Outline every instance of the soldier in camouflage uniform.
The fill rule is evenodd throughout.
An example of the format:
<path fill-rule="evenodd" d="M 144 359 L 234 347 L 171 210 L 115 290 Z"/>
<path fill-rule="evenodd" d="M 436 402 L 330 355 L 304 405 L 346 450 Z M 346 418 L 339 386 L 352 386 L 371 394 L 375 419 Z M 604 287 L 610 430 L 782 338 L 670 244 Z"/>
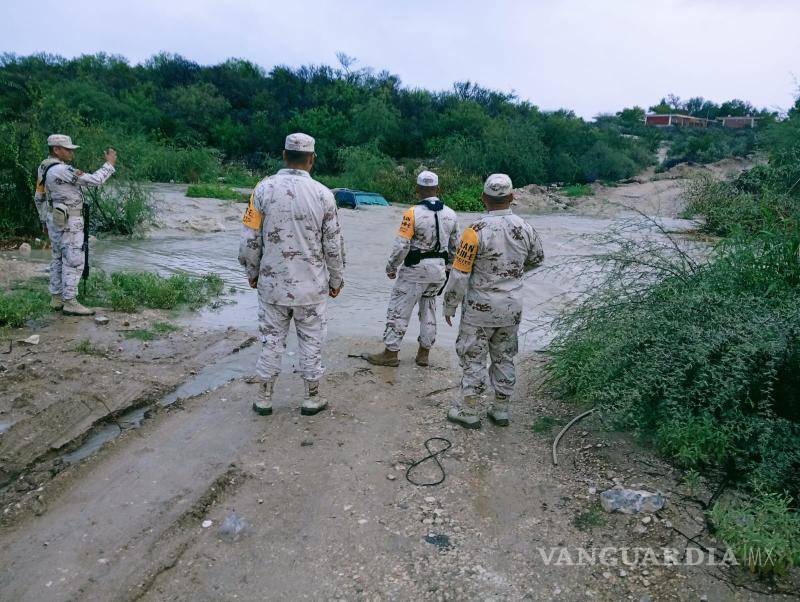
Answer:
<path fill-rule="evenodd" d="M 415 360 L 417 365 L 427 366 L 429 361 L 429 351 L 434 343 L 436 334 L 436 297 L 446 281 L 446 271 L 452 263 L 458 237 L 457 218 L 455 212 L 439 200 L 438 175 L 429 171 L 422 171 L 417 178 L 417 190 L 418 204 L 405 212 L 386 267 L 387 277 L 397 279 L 390 298 L 383 338 L 385 348 L 383 352 L 363 355 L 364 360 L 376 365 L 399 366 L 398 353 L 415 306 L 419 306 L 420 333 L 418 339 L 419 347 Z"/>
<path fill-rule="evenodd" d="M 486 180 L 482 197 L 488 213 L 465 230 L 461 237 L 452 273 L 445 291 L 444 310 L 445 319 L 449 325 L 458 305 L 463 306 L 456 349 L 463 372 L 461 398 L 448 412 L 448 419 L 467 428 L 480 428 L 481 421 L 478 415 L 478 401 L 485 384 L 487 353 L 490 358 L 489 379 L 495 393 L 494 402 L 486 415 L 498 426 L 509 425 L 509 402 L 516 380 L 514 360 L 518 350 L 518 333 L 522 312 L 522 275 L 542 263 L 545 256 L 537 233 L 526 221 L 512 213 L 510 206 L 513 197 L 511 180 L 506 174 L 493 174 Z"/>
<path fill-rule="evenodd" d="M 262 349 L 257 365 L 257 373 L 264 383 L 264 396 L 253 404 L 253 410 L 262 415 L 271 415 L 274 384 L 280 371 L 289 325 L 294 320 L 300 353 L 300 369 L 305 385 L 305 396 L 301 406 L 302 415 L 313 415 L 325 408 L 327 403 L 319 392 L 319 382 L 323 374 L 321 348 L 326 332 L 326 300 L 328 296 L 335 298 L 343 286 L 344 248 L 336 204 L 332 192 L 309 176 L 316 156 L 314 138 L 301 133 L 295 133 L 286 137 L 284 156 L 286 168 L 256 185 L 243 221 L 239 261 L 245 267 L 250 286 L 258 289 L 259 305 L 259 321 Z"/>
<path fill-rule="evenodd" d="M 93 315 L 95 311 L 85 307 L 76 301 L 78 285 L 84 266 L 84 254 L 83 249 L 85 224 L 82 214 L 84 200 L 82 187 L 100 187 L 115 171 L 116 153 L 112 148 L 105 151 L 105 164 L 94 173 L 88 174 L 76 169 L 70 165 L 74 157 L 74 149 L 79 147 L 73 144 L 69 136 L 54 134 L 47 138 L 50 156 L 40 164 L 37 174 L 37 186 L 34 200 L 40 220 L 47 230 L 51 242 L 52 254 L 49 289 L 51 296 L 51 307 L 68 315 Z"/>

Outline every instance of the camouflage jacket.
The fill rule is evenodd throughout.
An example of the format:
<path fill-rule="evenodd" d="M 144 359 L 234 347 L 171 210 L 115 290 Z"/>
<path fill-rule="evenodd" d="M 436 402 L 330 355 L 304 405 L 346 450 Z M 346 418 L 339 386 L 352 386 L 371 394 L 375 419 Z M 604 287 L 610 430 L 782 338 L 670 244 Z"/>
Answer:
<path fill-rule="evenodd" d="M 292 306 L 317 304 L 326 299 L 330 289 L 342 287 L 345 258 L 344 245 L 335 200 L 330 190 L 310 177 L 307 171 L 282 168 L 277 174 L 261 181 L 255 188 L 243 221 L 238 261 L 245 267 L 249 279 L 258 279 L 258 291 L 265 303 Z"/>
<path fill-rule="evenodd" d="M 115 173 L 115 169 L 110 163 L 106 163 L 94 173 L 84 173 L 65 163 L 52 157 L 48 157 L 40 165 L 37 171 L 37 185 L 34 200 L 39 215 L 40 221 L 44 222 L 52 204 L 63 204 L 71 208 L 80 208 L 83 202 L 83 194 L 80 187 L 98 187 L 104 184 L 111 175 Z M 47 172 L 47 183 L 41 182 L 42 174 L 49 164 L 57 164 Z M 48 203 L 48 196 L 51 202 Z"/>
<path fill-rule="evenodd" d="M 398 273 L 399 278 L 410 282 L 421 283 L 444 283 L 446 262 L 436 258 L 423 259 L 415 266 L 406 266 L 402 264 L 412 248 L 422 251 L 434 251 L 437 242 L 435 212 L 428 208 L 423 202 L 408 209 L 404 214 L 400 229 L 395 239 L 386 267 L 387 274 Z M 458 239 L 458 226 L 456 213 L 446 205 L 438 213 L 440 251 L 448 253 L 447 265 L 452 264 Z M 440 200 L 433 197 L 425 201 L 436 202 Z"/>
<path fill-rule="evenodd" d="M 534 228 L 524 220 L 509 209 L 489 212 L 465 230 L 461 238 L 449 281 L 444 293 L 444 315 L 452 317 L 458 305 L 462 304 L 462 320 L 471 325 L 492 327 L 509 326 L 521 323 L 523 274 L 541 264 L 544 258 L 541 242 Z"/>

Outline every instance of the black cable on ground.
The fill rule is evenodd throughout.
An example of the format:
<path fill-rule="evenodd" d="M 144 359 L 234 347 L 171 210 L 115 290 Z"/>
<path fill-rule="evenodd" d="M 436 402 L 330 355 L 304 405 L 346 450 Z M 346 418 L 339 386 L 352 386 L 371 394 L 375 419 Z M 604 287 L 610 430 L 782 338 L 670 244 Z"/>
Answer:
<path fill-rule="evenodd" d="M 439 460 L 438 456 L 449 450 L 452 446 L 451 442 L 447 439 L 442 437 L 431 437 L 425 441 L 424 445 L 429 454 L 421 459 L 411 464 L 407 469 L 405 475 L 406 479 L 412 484 L 416 486 L 433 486 L 441 484 L 446 479 L 446 472 Z M 432 482 L 417 482 L 410 477 L 411 471 L 423 463 L 431 459 L 436 462 L 442 474 L 439 480 Z M 434 452 L 429 445 L 433 441 L 439 441 L 444 442 L 447 446 Z"/>

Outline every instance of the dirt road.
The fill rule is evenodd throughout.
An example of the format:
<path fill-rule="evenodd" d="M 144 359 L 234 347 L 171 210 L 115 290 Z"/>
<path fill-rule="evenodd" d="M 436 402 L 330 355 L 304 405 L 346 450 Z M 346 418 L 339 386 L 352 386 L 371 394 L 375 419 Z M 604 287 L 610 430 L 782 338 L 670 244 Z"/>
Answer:
<path fill-rule="evenodd" d="M 701 504 L 712 495 L 702 482 L 689 488 L 680 474 L 592 416 L 570 431 L 561 445 L 559 466 L 552 466 L 549 447 L 560 426 L 581 410 L 544 397 L 538 386 L 543 358 L 534 351 L 548 336 L 531 325 L 510 427 L 465 431 L 446 422 L 444 414 L 459 385 L 451 332 L 444 325 L 428 369 L 413 365 L 413 335 L 404 343 L 399 369 L 371 367 L 347 355 L 377 346 L 388 283 L 375 276 L 400 209 L 344 214 L 345 232 L 354 241 L 371 224 L 363 253 L 351 254 L 349 299 L 331 306 L 330 338 L 326 350 L 328 411 L 311 418 L 299 416 L 301 381 L 294 371 L 296 344 L 291 338 L 273 417 L 257 417 L 249 407 L 259 387 L 248 382 L 258 348 L 253 344 L 252 293 L 240 287 L 229 297 L 237 303 L 189 316 L 111 314 L 112 324 L 103 328 L 77 319 L 35 326 L 44 342 L 0 357 L 0 385 L 15 401 L 0 404 L 9 425 L 0 437 L 0 459 L 9 481 L 1 491 L 0 600 L 131 600 L 400 599 L 665 600 L 790 599 L 778 587 L 746 581 L 741 588 L 728 583 L 737 574 L 717 566 L 624 564 L 621 548 L 686 549 L 688 535 L 707 548 L 721 545 L 705 535 Z M 180 266 L 169 263 L 211 247 L 199 265 L 236 271 L 220 253 L 235 241 L 235 221 L 196 244 L 179 232 L 155 241 L 158 257 L 143 243 L 99 246 L 109 269 L 132 264 L 169 271 Z M 598 493 L 616 484 L 665 492 L 669 505 L 653 517 L 614 515 L 599 511 Z M 588 250 L 573 232 L 602 230 L 607 222 L 567 216 L 565 221 L 532 215 L 552 258 Z M 423 443 L 432 436 L 447 438 L 453 446 L 440 457 L 447 477 L 440 486 L 418 487 L 405 480 L 406 467 L 427 454 Z M 551 307 L 553 295 L 568 291 L 568 276 L 545 273 L 525 285 L 533 308 Z M 170 316 L 184 329 L 149 343 L 127 340 L 119 330 L 143 326 Z M 234 542 L 222 537 L 218 528 L 233 511 L 248 524 Z M 579 563 L 579 549 L 612 549 L 605 561 Z M 113 426 L 98 452 L 86 448 L 86 437 Z M 437 480 L 434 463 L 426 462 L 413 477 Z M 77 338 L 86 339 L 96 355 L 74 350 Z M 125 412 L 141 404 L 143 416 L 131 420 Z"/>

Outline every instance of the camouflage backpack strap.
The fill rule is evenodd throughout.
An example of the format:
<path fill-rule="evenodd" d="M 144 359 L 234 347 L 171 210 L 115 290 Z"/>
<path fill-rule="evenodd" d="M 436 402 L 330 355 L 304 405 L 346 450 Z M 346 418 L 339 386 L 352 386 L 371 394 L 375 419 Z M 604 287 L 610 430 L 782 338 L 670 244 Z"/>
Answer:
<path fill-rule="evenodd" d="M 37 185 L 37 192 L 40 192 L 44 194 L 49 204 L 52 206 L 52 200 L 47 190 L 46 181 L 48 172 L 55 166 L 61 164 L 60 162 L 53 162 L 48 165 L 44 168 L 40 182 Z"/>

